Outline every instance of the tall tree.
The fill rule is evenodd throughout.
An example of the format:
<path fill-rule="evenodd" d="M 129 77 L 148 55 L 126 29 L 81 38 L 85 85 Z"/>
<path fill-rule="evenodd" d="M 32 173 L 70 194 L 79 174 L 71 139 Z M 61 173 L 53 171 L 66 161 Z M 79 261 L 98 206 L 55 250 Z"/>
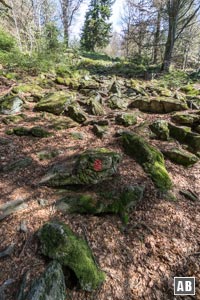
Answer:
<path fill-rule="evenodd" d="M 101 48 L 105 47 L 109 42 L 109 40 L 111 36 L 111 23 L 109 23 L 109 19 L 111 15 L 111 10 L 112 4 L 115 2 L 112 0 L 91 0 L 91 1 L 88 12 L 87 11 L 86 16 L 82 34 L 81 39 L 81 47 L 87 51 L 95 51 L 95 47 Z"/>
<path fill-rule="evenodd" d="M 84 0 L 60 0 L 61 8 L 62 24 L 63 22 L 64 36 L 65 44 L 68 48 L 69 40 L 69 30 L 71 26 L 75 15 L 79 9 Z"/>
<path fill-rule="evenodd" d="M 162 71 L 167 72 L 168 72 L 172 61 L 173 52 L 175 43 L 177 39 L 181 36 L 182 32 L 190 25 L 192 21 L 195 17 L 200 9 L 200 5 L 198 0 L 198 2 L 194 0 L 167 0 L 166 5 L 166 9 L 168 24 L 168 34 L 166 43 L 165 47 L 165 51 L 164 58 L 162 66 Z"/>

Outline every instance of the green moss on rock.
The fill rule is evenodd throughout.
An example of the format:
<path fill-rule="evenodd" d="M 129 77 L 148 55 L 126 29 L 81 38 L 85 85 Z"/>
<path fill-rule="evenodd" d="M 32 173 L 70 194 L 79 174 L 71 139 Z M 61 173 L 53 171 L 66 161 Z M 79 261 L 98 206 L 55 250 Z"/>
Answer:
<path fill-rule="evenodd" d="M 55 165 L 41 181 L 40 183 L 46 185 L 56 187 L 60 186 L 75 185 L 96 184 L 109 178 L 116 173 L 118 164 L 120 163 L 122 157 L 121 154 L 102 148 L 88 150 L 77 156 L 71 157 L 69 161 L 63 162 L 62 165 Z"/>
<path fill-rule="evenodd" d="M 49 132 L 45 129 L 39 126 L 35 126 L 37 127 L 32 127 L 30 130 L 30 132 L 33 136 L 43 138 L 48 137 L 52 135 L 53 134 Z"/>
<path fill-rule="evenodd" d="M 118 95 L 114 95 L 110 97 L 108 101 L 108 106 L 112 109 L 126 109 L 128 105 L 128 103 L 127 99 L 119 97 Z"/>
<path fill-rule="evenodd" d="M 148 173 L 155 184 L 161 191 L 166 191 L 172 188 L 172 182 L 168 173 L 165 167 L 164 159 L 162 153 L 157 149 L 151 146 L 148 142 L 138 135 L 131 132 L 123 132 L 122 137 L 123 145 L 127 154 L 131 156 L 140 164 L 141 164 L 145 171 Z"/>
<path fill-rule="evenodd" d="M 97 97 L 93 97 L 88 100 L 87 99 L 87 104 L 89 107 L 90 113 L 92 113 L 94 115 L 100 116 L 105 115 L 105 111 L 104 108 L 100 102 L 101 98 L 101 96 L 99 95 L 95 96 Z"/>
<path fill-rule="evenodd" d="M 187 114 L 189 113 L 185 114 L 177 113 L 175 114 L 171 117 L 172 121 L 173 121 L 180 125 L 187 125 L 191 126 L 195 123 L 200 122 L 200 116 L 195 114 Z"/>
<path fill-rule="evenodd" d="M 194 155 L 191 154 L 187 152 L 182 149 L 174 148 L 169 150 L 163 151 L 163 154 L 173 162 L 180 165 L 186 166 L 190 166 L 194 164 L 198 161 L 198 158 Z"/>
<path fill-rule="evenodd" d="M 36 84 L 31 84 L 32 83 L 28 84 L 21 84 L 15 87 L 14 87 L 12 91 L 15 93 L 20 94 L 28 94 L 32 96 L 36 99 L 39 100 L 44 96 L 44 91 L 40 86 Z"/>
<path fill-rule="evenodd" d="M 14 96 L 7 96 L 0 99 L 0 114 L 11 115 L 15 114 L 20 112 L 22 108 L 24 103 L 22 99 L 21 100 L 18 96 L 12 97 Z"/>
<path fill-rule="evenodd" d="M 173 124 L 169 123 L 170 136 L 177 140 L 181 143 L 188 145 L 190 151 L 197 154 L 199 151 L 200 153 L 200 134 L 192 132 L 190 127 L 180 126 L 176 126 Z"/>
<path fill-rule="evenodd" d="M 8 116 L 3 119 L 2 118 L 2 122 L 6 124 L 6 125 L 14 123 L 15 124 L 20 122 L 24 120 L 26 117 L 24 114 L 17 114 L 19 115 L 14 115 Z"/>
<path fill-rule="evenodd" d="M 108 130 L 108 126 L 100 125 L 95 124 L 93 127 L 93 131 L 96 136 L 100 138 L 102 138 L 107 134 Z"/>
<path fill-rule="evenodd" d="M 169 138 L 169 133 L 168 122 L 164 120 L 157 120 L 151 124 L 149 125 L 151 126 L 149 126 L 151 130 L 159 139 L 164 140 L 168 140 Z"/>
<path fill-rule="evenodd" d="M 31 136 L 43 138 L 47 137 L 52 135 L 53 134 L 49 132 L 43 128 L 39 126 L 34 127 L 30 128 L 24 127 L 16 127 L 11 130 L 9 134 L 14 134 L 18 136 Z"/>
<path fill-rule="evenodd" d="M 131 126 L 137 124 L 137 115 L 134 113 L 124 113 L 120 115 L 117 115 L 115 119 L 116 124 L 125 126 L 126 127 Z"/>
<path fill-rule="evenodd" d="M 116 214 L 124 218 L 124 216 L 128 214 L 131 209 L 133 209 L 142 198 L 143 197 L 144 187 L 142 186 L 128 186 L 123 189 L 122 193 L 114 197 L 109 196 L 109 204 L 107 199 L 102 200 L 98 195 L 86 193 L 87 194 L 81 194 L 69 195 L 57 201 L 56 206 L 57 209 L 63 212 L 68 213 L 91 214 L 95 215 L 108 214 Z"/>
<path fill-rule="evenodd" d="M 187 104 L 186 102 L 177 100 L 173 98 L 167 97 L 153 97 L 151 98 L 139 98 L 135 100 L 130 104 L 130 108 L 137 108 L 141 110 L 141 111 L 153 113 L 169 113 L 174 111 L 178 111 L 187 110 L 188 108 Z"/>
<path fill-rule="evenodd" d="M 34 109 L 37 111 L 44 111 L 58 115 L 62 114 L 67 107 L 74 101 L 74 94 L 73 94 L 69 92 L 60 91 L 53 93 L 46 96 L 38 102 Z"/>
<path fill-rule="evenodd" d="M 38 234 L 41 244 L 42 253 L 47 256 L 56 260 L 63 265 L 68 267 L 73 270 L 75 274 L 79 281 L 80 285 L 82 289 L 88 291 L 92 291 L 96 289 L 103 283 L 105 279 L 105 275 L 96 265 L 93 259 L 92 253 L 87 244 L 86 241 L 76 236 L 72 231 L 66 224 L 63 223 L 53 222 L 45 224 L 40 230 Z"/>
<path fill-rule="evenodd" d="M 80 106 L 76 103 L 77 104 L 70 105 L 68 106 L 67 111 L 67 115 L 75 121 L 79 123 L 82 123 L 86 121 L 87 120 L 87 116 L 86 114 Z"/>
<path fill-rule="evenodd" d="M 61 117 L 58 117 L 52 120 L 50 125 L 49 127 L 56 130 L 62 130 L 70 128 L 78 127 L 79 125 L 78 123 L 74 121 L 70 118 L 69 117 L 65 117 L 59 116 Z"/>

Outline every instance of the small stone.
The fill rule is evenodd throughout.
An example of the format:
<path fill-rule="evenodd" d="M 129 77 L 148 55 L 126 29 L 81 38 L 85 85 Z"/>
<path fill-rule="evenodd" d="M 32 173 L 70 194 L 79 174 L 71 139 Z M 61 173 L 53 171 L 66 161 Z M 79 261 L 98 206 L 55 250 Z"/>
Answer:
<path fill-rule="evenodd" d="M 39 205 L 43 207 L 48 205 L 49 203 L 47 199 L 38 199 L 37 201 Z"/>
<path fill-rule="evenodd" d="M 133 113 L 123 113 L 125 114 L 117 115 L 115 119 L 116 123 L 116 124 L 123 125 L 126 127 L 131 126 L 137 124 L 137 116 Z"/>
<path fill-rule="evenodd" d="M 151 130 L 154 134 L 156 134 L 157 137 L 162 140 L 169 140 L 169 133 L 168 122 L 164 120 L 157 120 L 154 122 L 149 126 Z"/>
<path fill-rule="evenodd" d="M 28 230 L 27 225 L 27 221 L 25 220 L 23 220 L 20 222 L 19 231 L 26 233 Z"/>
<path fill-rule="evenodd" d="M 103 126 L 97 125 L 95 124 L 93 127 L 93 131 L 97 137 L 102 138 L 106 135 L 108 131 L 108 127 L 107 126 Z"/>
<path fill-rule="evenodd" d="M 83 140 L 84 139 L 84 135 L 80 132 L 71 132 L 70 135 L 73 139 L 78 140 Z"/>

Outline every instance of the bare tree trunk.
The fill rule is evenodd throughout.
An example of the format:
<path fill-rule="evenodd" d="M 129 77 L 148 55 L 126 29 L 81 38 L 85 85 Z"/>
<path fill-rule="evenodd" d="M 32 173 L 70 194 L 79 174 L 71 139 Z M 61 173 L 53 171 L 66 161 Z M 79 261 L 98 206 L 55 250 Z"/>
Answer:
<path fill-rule="evenodd" d="M 69 45 L 69 0 L 61 0 L 62 14 L 62 18 L 64 33 L 64 39 L 66 47 L 70 46 Z"/>
<path fill-rule="evenodd" d="M 156 25 L 156 30 L 154 40 L 154 48 L 153 59 L 153 63 L 156 64 L 158 60 L 158 56 L 159 46 L 160 38 L 161 22 L 161 14 L 159 10 L 158 11 Z"/>
<path fill-rule="evenodd" d="M 20 51 L 22 51 L 22 43 L 19 29 L 16 15 L 14 5 L 13 0 L 11 0 L 12 13 L 14 22 L 15 24 L 17 38 L 18 44 Z"/>
<path fill-rule="evenodd" d="M 162 66 L 161 71 L 166 72 L 168 72 L 169 71 L 172 60 L 172 56 L 175 42 L 176 30 L 177 23 L 176 20 L 171 17 L 169 17 L 170 19 L 169 24 L 169 28 L 167 40 L 165 48 L 165 51 L 164 58 Z"/>

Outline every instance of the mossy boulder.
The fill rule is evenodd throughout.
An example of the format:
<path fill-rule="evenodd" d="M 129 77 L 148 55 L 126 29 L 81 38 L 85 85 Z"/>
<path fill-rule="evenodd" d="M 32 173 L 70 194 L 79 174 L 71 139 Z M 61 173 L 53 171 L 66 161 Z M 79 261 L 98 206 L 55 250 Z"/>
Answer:
<path fill-rule="evenodd" d="M 146 96 L 147 93 L 146 93 L 142 82 L 137 80 L 132 79 L 130 82 L 130 88 L 136 92 L 136 94 L 140 94 L 141 95 Z"/>
<path fill-rule="evenodd" d="M 50 126 L 49 127 L 56 130 L 61 130 L 77 127 L 79 126 L 79 124 L 70 118 L 69 117 L 65 117 L 59 116 L 61 117 L 54 118 L 51 122 Z"/>
<path fill-rule="evenodd" d="M 6 117 L 2 119 L 2 122 L 6 124 L 7 125 L 14 123 L 14 124 L 24 121 L 24 119 L 27 117 L 23 114 L 19 114 L 17 115 L 11 115 Z"/>
<path fill-rule="evenodd" d="M 200 116 L 195 114 L 190 114 L 188 113 L 186 114 L 177 113 L 175 114 L 171 117 L 172 121 L 180 125 L 186 125 L 191 126 L 196 123 L 200 123 Z"/>
<path fill-rule="evenodd" d="M 186 138 L 187 134 L 191 132 L 191 128 L 186 126 L 177 126 L 171 123 L 168 123 L 169 130 L 170 132 L 170 136 L 173 138 L 178 140 L 179 142 L 184 143 L 185 143 Z"/>
<path fill-rule="evenodd" d="M 83 78 L 80 81 L 80 88 L 79 86 L 80 92 L 83 90 L 98 90 L 100 85 L 99 84 L 97 81 L 92 79 L 86 80 Z"/>
<path fill-rule="evenodd" d="M 168 140 L 169 138 L 169 133 L 168 122 L 164 120 L 157 120 L 155 121 L 149 126 L 151 130 L 159 139 L 164 140 Z"/>
<path fill-rule="evenodd" d="M 8 131 L 7 130 L 7 134 L 12 135 L 10 134 L 14 134 L 18 136 L 27 136 L 31 135 L 30 128 L 24 127 L 16 127 L 12 129 Z"/>
<path fill-rule="evenodd" d="M 74 101 L 75 97 L 72 93 L 64 91 L 57 91 L 59 92 L 52 93 L 48 95 L 43 98 L 36 104 L 35 109 L 37 111 L 44 111 L 52 113 L 56 115 L 58 115 L 62 114 L 69 105 Z"/>
<path fill-rule="evenodd" d="M 86 241 L 74 234 L 70 228 L 66 224 L 57 222 L 46 223 L 39 231 L 38 234 L 41 244 L 42 253 L 50 258 L 54 259 L 62 265 L 69 267 L 75 274 L 79 282 L 82 289 L 88 291 L 92 291 L 96 289 L 103 283 L 105 279 L 105 275 L 96 265 L 93 259 L 92 253 Z"/>
<path fill-rule="evenodd" d="M 83 123 L 87 120 L 87 116 L 86 114 L 77 102 L 76 104 L 70 105 L 68 107 L 66 111 L 67 115 L 71 118 L 78 123 Z"/>
<path fill-rule="evenodd" d="M 187 152 L 182 149 L 175 148 L 173 149 L 163 151 L 163 154 L 169 159 L 173 162 L 180 165 L 186 166 L 190 166 L 194 164 L 198 161 L 198 159 L 195 155 L 191 155 L 193 154 Z"/>
<path fill-rule="evenodd" d="M 103 138 L 108 132 L 108 126 L 100 125 L 95 124 L 93 127 L 93 131 L 96 136 L 100 138 Z"/>
<path fill-rule="evenodd" d="M 117 214 L 123 218 L 128 212 L 136 206 L 138 202 L 142 199 L 144 190 L 144 186 L 135 185 L 137 186 L 129 186 L 125 187 L 121 193 L 117 196 L 109 197 L 109 199 L 103 199 L 98 195 L 93 193 L 77 194 L 69 195 L 61 199 L 56 202 L 56 208 L 61 211 L 65 213 L 94 214 L 92 215 L 111 214 Z"/>
<path fill-rule="evenodd" d="M 24 158 L 22 158 L 9 163 L 6 165 L 1 169 L 0 170 L 4 172 L 16 171 L 20 169 L 23 169 L 31 165 L 33 162 L 32 158 L 28 157 Z"/>
<path fill-rule="evenodd" d="M 194 87 L 196 86 L 189 84 L 188 85 L 181 87 L 181 90 L 187 94 L 188 95 L 192 96 L 196 96 L 200 95 L 200 90 Z"/>
<path fill-rule="evenodd" d="M 200 149 L 200 134 L 192 132 L 190 127 L 182 126 L 176 126 L 173 124 L 169 123 L 170 136 L 175 139 L 179 141 L 181 143 L 188 145 L 188 150 L 189 150 L 194 153 L 199 155 Z"/>
<path fill-rule="evenodd" d="M 18 96 L 12 97 L 14 96 L 7 96 L 0 99 L 0 114 L 11 115 L 18 113 L 21 111 L 24 103 L 22 99 L 21 100 Z"/>
<path fill-rule="evenodd" d="M 21 292 L 19 295 L 17 300 L 65 300 L 66 298 L 66 290 L 64 274 L 63 273 L 61 264 L 56 261 L 52 261 L 47 267 L 43 274 L 33 282 L 28 292 L 24 291 L 24 287 L 22 285 Z"/>
<path fill-rule="evenodd" d="M 114 80 L 111 85 L 109 89 L 109 92 L 117 95 L 120 97 L 121 97 L 121 88 L 119 82 L 116 80 Z"/>
<path fill-rule="evenodd" d="M 80 83 L 78 79 L 67 77 L 57 77 L 56 79 L 56 83 L 67 86 L 72 89 L 74 90 L 78 90 L 80 86 Z"/>
<path fill-rule="evenodd" d="M 39 85 L 30 83 L 28 84 L 21 84 L 15 87 L 14 87 L 12 91 L 15 93 L 20 94 L 25 94 L 25 95 L 27 94 L 32 96 L 36 99 L 39 100 L 43 97 L 44 93 L 44 91 Z"/>
<path fill-rule="evenodd" d="M 32 127 L 30 130 L 30 132 L 33 136 L 43 138 L 47 137 L 52 136 L 52 133 L 43 128 L 39 126 L 34 126 L 36 127 Z"/>
<path fill-rule="evenodd" d="M 162 191 L 166 191 L 172 188 L 172 182 L 168 173 L 165 167 L 165 163 L 163 155 L 159 150 L 152 146 L 144 139 L 140 136 L 134 133 L 130 132 L 122 132 L 122 140 L 124 148 L 126 153 L 135 159 L 143 168 L 149 175 L 153 181 L 156 187 Z"/>
<path fill-rule="evenodd" d="M 116 124 L 125 126 L 126 127 L 131 126 L 137 124 L 137 115 L 134 113 L 122 113 L 124 114 L 117 115 L 115 119 Z"/>
<path fill-rule="evenodd" d="M 61 165 L 55 165 L 41 181 L 40 183 L 46 185 L 54 187 L 71 185 L 75 185 L 96 184 L 105 180 L 109 178 L 117 172 L 117 167 L 120 162 L 122 157 L 121 154 L 102 148 L 97 148 L 95 149 L 88 150 L 78 155 L 71 158 Z"/>
<path fill-rule="evenodd" d="M 7 133 L 12 134 L 14 134 L 18 136 L 32 136 L 42 138 L 48 137 L 52 135 L 52 133 L 43 128 L 39 126 L 37 126 L 35 127 L 30 128 L 24 127 L 16 127 L 12 129 L 12 130 Z"/>
<path fill-rule="evenodd" d="M 103 106 L 100 101 L 101 101 L 101 96 L 99 95 L 96 96 L 91 98 L 87 100 L 87 105 L 89 106 L 89 110 L 92 114 L 97 116 L 101 116 L 105 115 L 105 111 Z"/>
<path fill-rule="evenodd" d="M 180 101 L 176 99 L 168 97 L 154 97 L 150 98 L 146 97 L 147 98 L 139 98 L 133 101 L 129 106 L 131 108 L 137 108 L 142 111 L 146 112 L 155 113 L 169 113 L 174 111 L 178 111 L 187 110 L 188 108 L 187 103 L 183 101 Z"/>
<path fill-rule="evenodd" d="M 128 100 L 126 98 L 122 98 L 117 95 L 113 95 L 109 98 L 108 102 L 108 106 L 112 109 L 126 109 L 128 105 Z"/>

